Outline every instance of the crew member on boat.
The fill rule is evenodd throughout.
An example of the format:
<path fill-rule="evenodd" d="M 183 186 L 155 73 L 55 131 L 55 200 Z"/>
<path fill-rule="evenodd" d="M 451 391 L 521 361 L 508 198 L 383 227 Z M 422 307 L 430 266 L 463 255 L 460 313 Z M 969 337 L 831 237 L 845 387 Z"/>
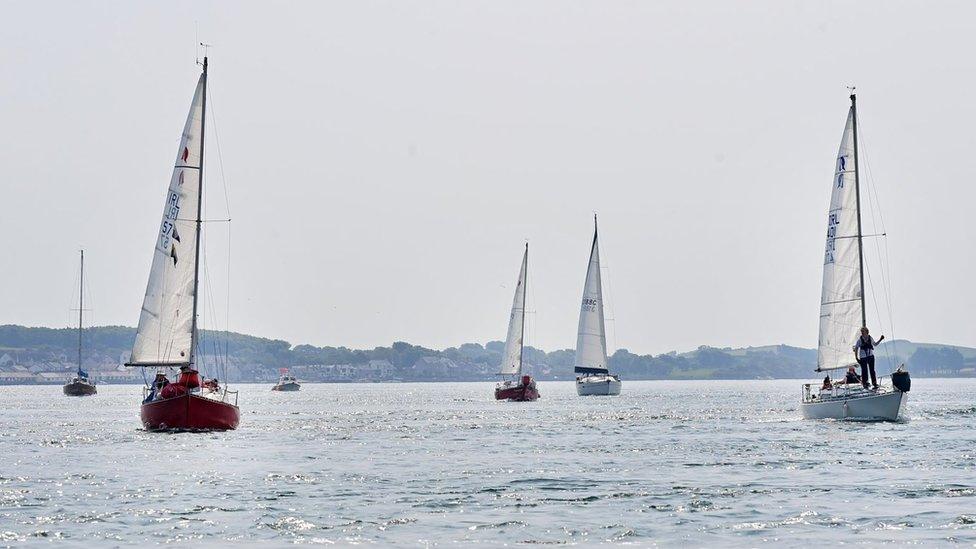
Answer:
<path fill-rule="evenodd" d="M 829 374 L 824 378 L 822 388 L 821 386 L 821 391 L 828 391 L 832 389 L 833 387 Z"/>
<path fill-rule="evenodd" d="M 873 388 L 877 389 L 879 387 L 876 379 L 875 366 L 874 348 L 884 340 L 885 336 L 883 335 L 877 340 L 870 336 L 868 327 L 861 327 L 861 334 L 857 339 L 853 347 L 853 351 L 856 359 L 861 367 L 861 378 L 863 387 L 868 389 L 868 373 L 870 372 L 871 381 Z"/>
<path fill-rule="evenodd" d="M 841 382 L 848 385 L 855 384 L 861 384 L 861 377 L 858 375 L 854 366 L 850 366 L 848 369 L 843 382 Z"/>
<path fill-rule="evenodd" d="M 149 393 L 144 402 L 151 402 L 161 396 L 163 388 L 170 384 L 169 380 L 164 372 L 157 372 L 150 389 Z"/>

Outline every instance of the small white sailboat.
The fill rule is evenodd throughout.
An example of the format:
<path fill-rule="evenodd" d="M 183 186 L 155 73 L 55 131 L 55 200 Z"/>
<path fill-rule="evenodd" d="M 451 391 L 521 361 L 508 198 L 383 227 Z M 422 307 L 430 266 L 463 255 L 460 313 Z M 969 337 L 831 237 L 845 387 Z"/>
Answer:
<path fill-rule="evenodd" d="M 523 401 L 533 401 L 539 398 L 539 394 L 535 381 L 528 375 L 522 375 L 524 340 L 525 311 L 527 288 L 528 245 L 526 244 L 512 305 L 509 327 L 499 373 L 506 378 L 497 384 L 494 392 L 496 400 Z"/>
<path fill-rule="evenodd" d="M 607 357 L 603 297 L 598 240 L 597 218 L 594 214 L 594 234 L 584 287 L 578 327 L 578 336 L 575 356 L 574 371 L 577 375 L 576 382 L 577 393 L 581 396 L 592 395 L 619 395 L 622 385 L 618 376 L 609 373 Z"/>
<path fill-rule="evenodd" d="M 856 96 L 852 94 L 850 108 L 838 155 L 832 189 L 824 262 L 818 350 L 818 372 L 842 371 L 852 366 L 857 366 L 852 347 L 860 328 L 866 324 L 864 285 L 864 264 L 862 238 L 857 129 Z M 858 383 L 829 383 L 829 377 L 818 391 L 813 383 L 804 385 L 801 408 L 805 419 L 825 419 L 896 420 L 907 402 L 910 380 L 908 372 L 900 368 L 891 375 L 893 386 L 869 389 Z"/>

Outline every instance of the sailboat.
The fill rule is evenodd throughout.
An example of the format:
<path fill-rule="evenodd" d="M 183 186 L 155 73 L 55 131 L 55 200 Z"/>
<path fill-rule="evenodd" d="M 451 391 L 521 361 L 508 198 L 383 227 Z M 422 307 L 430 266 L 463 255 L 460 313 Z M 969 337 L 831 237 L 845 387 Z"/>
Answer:
<path fill-rule="evenodd" d="M 528 251 L 528 242 L 526 244 L 513 300 L 508 331 L 500 368 L 499 375 L 507 377 L 496 385 L 495 392 L 495 400 L 524 401 L 533 401 L 539 398 L 539 394 L 535 382 L 530 375 L 522 375 L 523 361 L 525 315 Z"/>
<path fill-rule="evenodd" d="M 83 322 L 84 290 L 84 251 L 80 250 L 80 279 L 79 302 L 78 337 L 78 366 L 76 376 L 68 383 L 63 386 L 63 391 L 66 396 L 86 396 L 95 395 L 97 391 L 95 384 L 89 380 L 88 374 L 82 369 L 82 339 L 83 331 L 82 326 Z"/>
<path fill-rule="evenodd" d="M 592 395 L 619 395 L 621 390 L 621 382 L 618 376 L 609 373 L 608 366 L 601 272 L 599 253 L 597 219 L 594 214 L 594 234 L 584 287 L 578 327 L 578 336 L 575 357 L 574 371 L 577 375 L 576 382 L 577 393 L 581 396 Z"/>
<path fill-rule="evenodd" d="M 288 392 L 299 391 L 301 386 L 295 377 L 291 374 L 287 368 L 280 368 L 279 370 L 280 376 L 277 384 L 272 387 L 271 391 L 281 391 Z"/>
<path fill-rule="evenodd" d="M 831 194 L 823 271 L 817 372 L 841 371 L 857 365 L 852 347 L 860 328 L 867 325 L 864 288 L 864 262 L 857 132 L 856 95 L 852 94 L 849 112 L 837 159 Z M 906 404 L 910 383 L 909 373 L 901 366 L 892 376 L 892 387 L 867 388 L 858 383 L 832 383 L 828 374 L 823 386 L 818 390 L 811 384 L 804 384 L 801 408 L 805 419 L 825 419 L 896 420 Z"/>
<path fill-rule="evenodd" d="M 197 367 L 199 340 L 197 321 L 199 278 L 205 124 L 208 62 L 204 56 L 202 69 L 183 130 L 176 160 L 166 197 L 160 229 L 155 245 L 152 264 L 135 340 L 127 366 L 157 369 L 156 379 L 145 389 L 141 410 L 141 420 L 146 430 L 227 430 L 237 428 L 240 418 L 236 392 L 209 389 L 216 384 L 208 380 L 208 390 L 204 392 Z M 172 383 L 165 371 L 179 368 L 179 378 Z"/>

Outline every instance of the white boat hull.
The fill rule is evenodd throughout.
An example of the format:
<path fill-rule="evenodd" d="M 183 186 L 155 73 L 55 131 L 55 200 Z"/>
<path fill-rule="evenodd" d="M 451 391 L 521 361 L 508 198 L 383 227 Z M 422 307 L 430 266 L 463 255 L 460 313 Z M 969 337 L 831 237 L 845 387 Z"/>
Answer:
<path fill-rule="evenodd" d="M 870 421 L 896 421 L 907 402 L 907 393 L 897 390 L 893 390 L 875 394 L 853 394 L 848 398 L 834 398 L 827 400 L 802 402 L 801 407 L 804 419 L 848 419 Z"/>
<path fill-rule="evenodd" d="M 576 384 L 577 392 L 579 396 L 607 396 L 620 395 L 622 384 L 620 380 L 612 376 L 597 375 L 595 376 L 589 376 L 578 378 Z"/>

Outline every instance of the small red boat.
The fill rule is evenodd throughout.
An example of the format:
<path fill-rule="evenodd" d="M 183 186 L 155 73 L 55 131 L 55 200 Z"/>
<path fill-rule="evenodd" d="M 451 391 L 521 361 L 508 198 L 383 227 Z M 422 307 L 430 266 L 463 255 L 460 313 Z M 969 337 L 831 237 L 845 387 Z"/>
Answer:
<path fill-rule="evenodd" d="M 495 389 L 495 396 L 496 400 L 520 401 L 535 401 L 540 397 L 534 380 L 528 375 L 524 375 L 518 380 L 512 380 L 503 382 L 498 384 Z"/>

